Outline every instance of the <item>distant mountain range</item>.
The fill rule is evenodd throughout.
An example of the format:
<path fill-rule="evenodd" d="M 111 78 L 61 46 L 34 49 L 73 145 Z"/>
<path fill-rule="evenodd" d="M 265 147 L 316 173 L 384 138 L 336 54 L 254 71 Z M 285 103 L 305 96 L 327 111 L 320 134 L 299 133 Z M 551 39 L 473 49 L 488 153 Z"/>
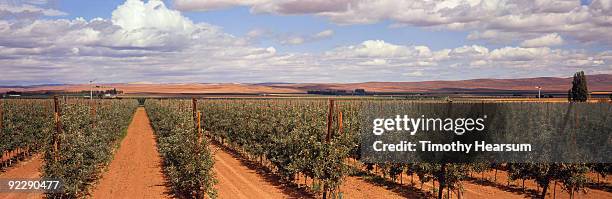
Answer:
<path fill-rule="evenodd" d="M 357 89 L 364 89 L 369 92 L 424 92 L 433 93 L 456 92 L 485 92 L 508 91 L 532 91 L 537 90 L 537 86 L 541 86 L 543 91 L 552 92 L 566 92 L 571 86 L 572 78 L 544 77 L 536 78 L 504 79 L 479 79 L 452 81 L 394 82 L 335 83 L 291 83 L 277 82 L 250 84 L 244 83 L 179 83 L 175 84 L 139 83 L 122 83 L 102 84 L 95 90 L 105 90 L 115 88 L 127 94 L 149 93 L 170 94 L 196 94 L 219 93 L 231 94 L 270 93 L 305 93 L 310 90 L 344 90 L 351 91 Z M 67 91 L 72 92 L 91 89 L 88 84 L 52 84 L 48 85 L 22 86 L 0 86 L 0 92 L 14 91 L 25 92 Z M 587 75 L 589 91 L 612 91 L 612 74 Z"/>
<path fill-rule="evenodd" d="M 572 78 L 544 77 L 537 78 L 503 79 L 479 79 L 452 81 L 432 81 L 410 82 L 375 82 L 353 83 L 315 83 L 285 84 L 266 84 L 265 86 L 277 88 L 295 89 L 300 90 L 323 90 L 327 89 L 342 90 L 353 90 L 359 88 L 365 89 L 366 91 L 385 92 L 442 92 L 481 91 L 485 92 L 490 91 L 526 91 L 537 90 L 537 86 L 541 86 L 543 91 L 566 92 L 571 86 Z M 588 86 L 590 91 L 612 91 L 612 74 L 599 74 L 597 75 L 591 75 L 587 76 Z"/>

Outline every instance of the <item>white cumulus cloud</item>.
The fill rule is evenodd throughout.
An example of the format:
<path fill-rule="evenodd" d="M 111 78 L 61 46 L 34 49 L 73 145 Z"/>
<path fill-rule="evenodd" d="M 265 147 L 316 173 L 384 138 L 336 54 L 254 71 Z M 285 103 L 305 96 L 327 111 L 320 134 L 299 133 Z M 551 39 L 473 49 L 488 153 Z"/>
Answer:
<path fill-rule="evenodd" d="M 414 26 L 440 28 L 452 30 L 463 30 L 471 32 L 468 38 L 485 40 L 494 43 L 500 42 L 509 43 L 516 39 L 523 40 L 539 35 L 555 33 L 585 43 L 601 42 L 612 46 L 612 42 L 608 38 L 612 38 L 612 12 L 610 0 L 593 0 L 587 5 L 583 5 L 577 0 L 524 0 L 512 1 L 508 0 L 430 1 L 424 0 L 412 1 L 396 0 L 374 1 L 352 0 L 313 0 L 309 1 L 289 0 L 253 0 L 247 1 L 225 0 L 174 0 L 176 7 L 182 10 L 207 10 L 237 6 L 250 6 L 253 13 L 268 13 L 282 15 L 288 15 L 309 14 L 324 17 L 337 24 L 363 24 L 374 23 L 387 20 L 397 23 L 393 26 Z"/>
<path fill-rule="evenodd" d="M 521 43 L 522 48 L 523 47 L 542 47 L 557 46 L 561 45 L 565 42 L 564 41 L 562 37 L 556 33 L 553 33 L 545 35 L 535 38 L 526 40 Z"/>
<path fill-rule="evenodd" d="M 322 31 L 314 35 L 313 38 L 321 39 L 330 37 L 334 35 L 334 31 L 332 30 L 325 30 L 323 31 Z"/>

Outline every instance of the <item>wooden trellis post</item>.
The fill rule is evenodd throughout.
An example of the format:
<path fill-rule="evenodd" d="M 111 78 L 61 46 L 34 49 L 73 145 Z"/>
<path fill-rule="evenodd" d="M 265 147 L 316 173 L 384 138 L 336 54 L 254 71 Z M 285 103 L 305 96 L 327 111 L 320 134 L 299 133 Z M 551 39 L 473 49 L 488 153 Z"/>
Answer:
<path fill-rule="evenodd" d="M 192 117 L 194 122 L 194 126 L 196 130 L 198 128 L 197 125 L 197 99 L 193 98 L 192 99 Z"/>
<path fill-rule="evenodd" d="M 343 116 L 342 111 L 339 111 L 338 114 L 338 131 L 339 135 L 342 135 L 343 133 Z"/>
<path fill-rule="evenodd" d="M 3 106 L 4 102 L 1 98 L 0 101 L 0 133 L 2 133 L 3 125 Z"/>
<path fill-rule="evenodd" d="M 197 134 L 197 138 L 196 149 L 198 154 L 200 153 L 201 147 L 202 136 L 201 119 L 201 112 L 197 110 L 197 99 L 193 98 L 192 99 L 192 111 L 194 123 L 194 129 L 195 129 Z"/>
<path fill-rule="evenodd" d="M 0 134 L 4 132 L 2 130 L 3 128 L 3 106 L 4 102 L 1 98 L 0 100 Z M 3 158 L 6 152 L 4 151 L 0 151 L 3 154 L 0 154 L 0 158 Z"/>
<path fill-rule="evenodd" d="M 92 128 L 95 128 L 95 124 L 96 120 L 95 122 L 97 112 L 96 109 L 97 102 L 92 102 L 91 105 L 91 113 L 90 117 L 91 115 L 92 124 Z"/>
<path fill-rule="evenodd" d="M 197 124 L 198 126 L 197 131 L 198 135 L 197 133 L 198 141 L 198 149 L 200 149 L 201 145 L 200 147 L 203 138 L 202 131 L 201 118 L 202 120 L 202 113 L 199 111 L 197 111 L 197 120 L 198 120 Z"/>
<path fill-rule="evenodd" d="M 333 99 L 329 99 L 327 124 L 327 130 L 326 139 L 326 143 L 330 143 L 333 131 L 332 133 L 332 131 L 334 107 L 334 101 Z M 324 183 L 323 188 L 323 199 L 326 199 L 328 196 L 328 189 Z"/>
<path fill-rule="evenodd" d="M 60 145 L 59 140 L 59 136 L 61 132 L 60 109 L 59 101 L 57 96 L 54 96 L 54 114 L 56 127 L 55 130 L 56 130 L 53 136 L 53 151 L 54 161 L 58 162 L 59 156 L 59 149 Z"/>
<path fill-rule="evenodd" d="M 333 114 L 334 105 L 334 101 L 333 99 L 329 99 L 329 105 L 327 123 L 327 129 L 326 142 L 328 142 L 329 143 L 331 139 L 332 133 Z"/>

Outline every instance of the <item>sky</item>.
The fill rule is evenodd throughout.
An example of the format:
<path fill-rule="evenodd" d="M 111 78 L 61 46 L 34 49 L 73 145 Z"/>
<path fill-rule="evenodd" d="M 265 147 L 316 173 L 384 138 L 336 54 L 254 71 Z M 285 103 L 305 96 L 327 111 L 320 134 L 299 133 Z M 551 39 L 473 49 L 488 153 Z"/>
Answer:
<path fill-rule="evenodd" d="M 0 85 L 23 85 L 69 83 L 86 83 L 92 80 L 103 83 L 153 82 L 158 83 L 189 83 L 340 82 L 457 80 L 483 78 L 569 77 L 576 71 L 584 71 L 588 74 L 612 74 L 612 0 L 577 1 L 573 0 L 451 0 L 447 1 L 427 0 L 416 1 L 388 0 L 152 0 L 0 0 Z"/>

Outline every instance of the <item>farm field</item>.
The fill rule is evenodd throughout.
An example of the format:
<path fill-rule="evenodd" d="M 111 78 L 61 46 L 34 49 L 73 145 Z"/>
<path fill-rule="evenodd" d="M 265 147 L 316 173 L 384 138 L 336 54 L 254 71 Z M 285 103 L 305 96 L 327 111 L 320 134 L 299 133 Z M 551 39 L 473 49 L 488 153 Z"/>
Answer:
<path fill-rule="evenodd" d="M 66 184 L 66 193 L 47 193 L 45 197 L 88 198 L 132 198 L 142 196 L 146 198 L 332 198 L 436 198 L 442 176 L 451 176 L 459 180 L 443 188 L 443 197 L 450 198 L 516 198 L 537 197 L 543 190 L 533 178 L 511 169 L 521 165 L 507 164 L 501 166 L 474 164 L 451 164 L 457 172 L 440 175 L 439 164 L 378 164 L 370 165 L 359 162 L 359 135 L 363 104 L 399 103 L 404 106 L 421 106 L 425 103 L 447 103 L 439 101 L 423 101 L 371 99 L 364 100 L 352 99 L 331 101 L 324 99 L 200 99 L 188 100 L 166 99 L 148 99 L 140 101 L 141 108 L 136 100 L 2 100 L 2 125 L 3 139 L 3 169 L 0 178 L 27 178 L 50 177 L 62 179 Z M 609 165 L 568 164 L 580 170 L 571 174 L 559 169 L 559 174 L 570 175 L 571 179 L 585 180 L 573 194 L 562 188 L 569 178 L 559 177 L 551 178 L 546 198 L 612 198 Z M 0 193 L 0 198 L 43 198 L 43 193 Z M 505 105 L 536 108 L 543 103 L 523 101 Z M 610 104 L 591 102 L 592 106 L 609 108 Z M 564 106 L 560 103 L 546 102 L 547 106 Z M 38 111 L 21 111 L 34 107 Z M 486 103 L 507 103 L 503 102 L 486 101 Z M 600 114 L 602 110 L 597 110 L 592 114 Z M 524 178 L 525 190 L 521 187 Z"/>
<path fill-rule="evenodd" d="M 492 170 L 484 172 L 473 172 L 472 170 L 468 176 L 473 176 L 461 182 L 463 189 L 462 197 L 467 198 L 530 198 L 537 197 L 537 194 L 541 189 L 534 180 L 525 180 L 525 190 L 522 186 L 522 180 L 509 178 L 508 172 L 500 170 L 496 172 Z M 391 187 L 395 189 L 402 190 L 412 189 L 422 193 L 430 192 L 436 188 L 430 183 L 423 183 L 421 188 L 419 176 L 415 174 L 411 175 L 404 175 L 399 178 L 394 180 L 387 177 L 381 180 L 386 183 L 393 182 Z M 574 197 L 581 198 L 612 198 L 612 192 L 599 189 L 588 189 Z M 545 198 L 570 198 L 570 194 L 561 188 L 561 183 L 554 185 L 550 185 L 551 192 Z M 380 170 L 374 173 L 376 177 L 367 176 L 371 179 L 376 179 L 380 182 L 383 174 Z M 609 184 L 612 179 L 609 175 L 604 179 L 599 179 L 604 184 Z M 587 174 L 590 179 L 596 181 L 597 177 L 594 173 Z M 358 166 L 365 170 L 365 165 L 358 165 Z M 410 199 L 415 197 L 406 196 Z M 452 197 L 456 198 L 456 195 Z"/>
<path fill-rule="evenodd" d="M 0 0 L 0 199 L 283 199 L 287 198 L 342 199 L 612 199 L 612 4 L 612 0 L 495 0 L 114 0 L 110 1 Z"/>

